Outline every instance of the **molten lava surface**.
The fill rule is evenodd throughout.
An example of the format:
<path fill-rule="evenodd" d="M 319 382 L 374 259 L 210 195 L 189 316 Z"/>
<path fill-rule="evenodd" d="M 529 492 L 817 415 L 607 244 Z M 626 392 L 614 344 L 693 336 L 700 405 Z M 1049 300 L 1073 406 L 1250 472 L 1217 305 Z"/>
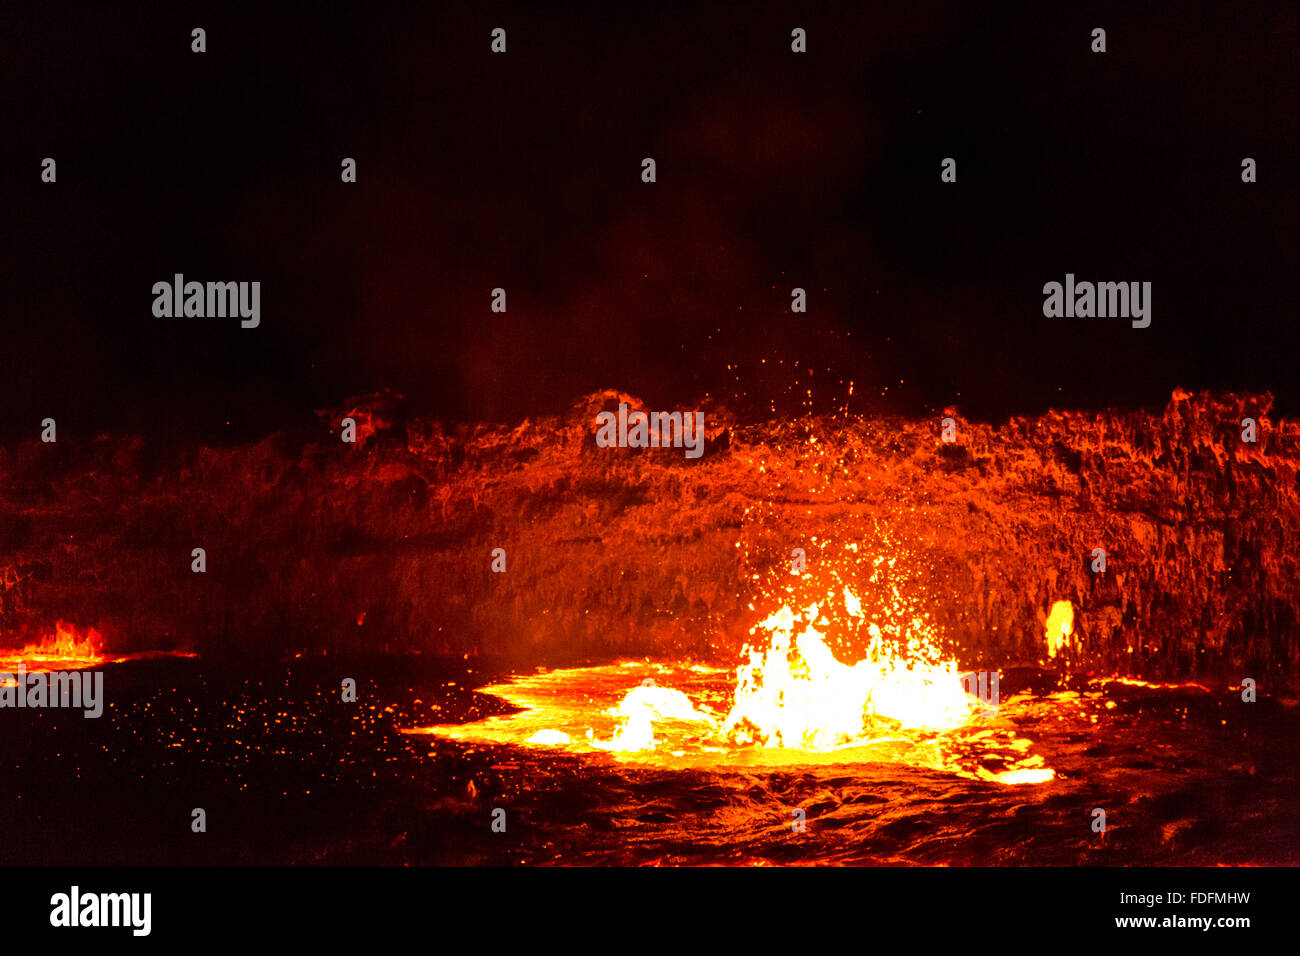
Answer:
<path fill-rule="evenodd" d="M 93 627 L 82 634 L 74 627 L 59 621 L 55 633 L 34 644 L 29 644 L 19 649 L 0 649 L 0 673 L 13 674 L 21 669 L 29 673 L 45 673 L 57 671 L 89 669 L 108 663 L 118 662 L 126 658 L 105 655 L 102 651 L 101 637 Z M 13 677 L 0 679 L 9 686 L 15 683 Z"/>
<path fill-rule="evenodd" d="M 734 673 L 705 667 L 626 662 L 617 665 L 545 671 L 482 688 L 520 709 L 459 724 L 405 728 L 407 735 L 434 739 L 430 755 L 445 759 L 448 747 L 486 767 L 466 796 L 483 808 L 516 806 L 531 832 L 520 862 L 680 864 L 1174 864 L 1300 863 L 1300 831 L 1275 825 L 1298 782 L 1295 744 L 1281 727 L 1298 727 L 1294 710 L 1274 704 L 1250 727 L 1242 723 L 1229 688 L 1161 685 L 1132 680 L 1080 679 L 1076 688 L 1009 696 L 996 711 L 947 729 L 877 728 L 853 743 L 817 750 L 738 744 L 718 738 L 735 695 Z M 638 716 L 653 712 L 653 748 L 615 746 Z M 1110 828 L 1101 836 L 1088 828 L 1095 807 L 1107 809 Z M 683 696 L 660 694 L 669 684 Z"/>
<path fill-rule="evenodd" d="M 107 705 L 97 721 L 70 710 L 0 710 L 0 729 L 16 744 L 0 756 L 0 824 L 6 832 L 5 860 L 39 859 L 52 865 L 353 864 L 903 864 L 1174 865 L 1300 863 L 1300 823 L 1290 811 L 1300 787 L 1300 720 L 1289 702 L 1266 696 L 1247 708 L 1229 687 L 1165 686 L 1130 680 L 1037 677 L 1032 691 L 1004 673 L 1001 706 L 954 729 L 888 729 L 884 718 L 868 721 L 865 741 L 817 751 L 717 739 L 718 730 L 689 718 L 681 699 L 722 726 L 736 701 L 736 670 L 641 662 L 511 675 L 483 664 L 415 656 L 337 657 L 333 654 L 230 668 L 199 659 L 136 659 L 106 669 Z M 655 750 L 605 750 L 636 708 L 619 709 L 629 694 L 662 715 L 651 719 Z M 195 842 L 184 823 L 198 799 L 231 838 Z M 996 777 L 1035 756 L 1055 775 L 1040 783 L 1015 784 Z M 339 680 L 356 678 L 357 702 L 341 703 Z M 1097 806 L 1108 811 L 1104 837 L 1089 828 Z M 682 694 L 637 693 L 645 679 Z M 506 832 L 490 828 L 496 809 L 506 811 Z M 803 811 L 805 830 L 795 832 L 796 810 Z"/>
<path fill-rule="evenodd" d="M 1018 734 L 1016 724 L 1034 710 L 1028 694 L 1004 702 L 997 715 L 980 716 L 977 710 L 959 725 L 941 728 L 907 725 L 893 718 L 858 719 L 859 731 L 843 739 L 815 743 L 816 732 L 806 730 L 810 746 L 788 745 L 775 735 L 768 745 L 754 742 L 755 731 L 738 732 L 735 714 L 745 706 L 734 707 L 735 673 L 703 666 L 627 662 L 615 665 L 546 671 L 482 689 L 521 709 L 513 713 L 458 726 L 410 728 L 407 733 L 428 733 L 470 744 L 506 744 L 529 748 L 541 760 L 547 750 L 587 755 L 607 755 L 625 765 L 670 768 L 779 768 L 868 764 L 880 764 L 940 771 L 971 779 L 1010 784 L 1046 783 L 1054 777 L 1028 739 Z M 954 674 L 952 686 L 962 692 Z"/>

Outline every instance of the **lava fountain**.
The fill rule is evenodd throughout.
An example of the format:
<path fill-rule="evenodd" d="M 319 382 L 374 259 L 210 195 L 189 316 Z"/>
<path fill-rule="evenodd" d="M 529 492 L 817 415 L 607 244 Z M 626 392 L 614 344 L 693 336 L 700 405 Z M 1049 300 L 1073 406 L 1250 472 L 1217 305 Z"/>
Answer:
<path fill-rule="evenodd" d="M 101 634 L 93 627 L 80 632 L 72 625 L 59 620 L 53 635 L 48 635 L 35 644 L 28 644 L 20 649 L 0 649 L 0 672 L 11 674 L 21 669 L 29 673 L 47 673 L 55 671 L 82 670 L 121 660 L 104 654 Z"/>
<path fill-rule="evenodd" d="M 754 626 L 734 671 L 695 663 L 623 662 L 608 666 L 542 671 L 483 689 L 521 709 L 516 713 L 457 726 L 425 726 L 405 730 L 467 742 L 510 744 L 606 755 L 630 763 L 684 767 L 769 766 L 840 763 L 898 763 L 1006 784 L 1044 783 L 1055 776 L 1040 757 L 1028 754 L 1031 742 L 1017 736 L 1012 718 L 1020 701 L 1014 698 L 991 710 L 970 693 L 956 660 L 944 654 L 928 616 L 889 578 L 897 557 L 865 561 L 874 614 L 840 571 L 830 569 L 826 583 L 783 587 L 786 593 L 820 591 L 819 599 L 796 610 L 787 602 Z M 854 664 L 839 658 L 859 647 Z"/>
<path fill-rule="evenodd" d="M 29 643 L 20 648 L 0 648 L 0 674 L 9 675 L 0 679 L 0 686 L 13 686 L 17 683 L 13 675 L 19 672 L 30 674 L 85 670 L 136 660 L 152 658 L 195 658 L 196 653 L 178 650 L 154 651 L 127 654 L 113 653 L 105 649 L 104 640 L 100 632 L 93 627 L 83 629 L 58 620 L 53 634 L 46 635 L 34 644 Z"/>

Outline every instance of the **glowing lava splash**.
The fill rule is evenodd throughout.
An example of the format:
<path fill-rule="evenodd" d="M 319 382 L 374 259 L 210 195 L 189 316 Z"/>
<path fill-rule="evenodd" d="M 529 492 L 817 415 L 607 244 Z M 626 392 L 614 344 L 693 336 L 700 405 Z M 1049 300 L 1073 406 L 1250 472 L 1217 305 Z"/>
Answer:
<path fill-rule="evenodd" d="M 101 634 L 92 627 L 79 634 L 74 626 L 58 621 L 54 635 L 47 636 L 36 644 L 29 644 L 19 649 L 0 649 L 0 672 L 12 674 L 21 668 L 28 673 L 46 673 L 56 671 L 87 669 L 118 660 L 103 653 Z"/>
<path fill-rule="evenodd" d="M 44 636 L 37 644 L 28 644 L 20 648 L 0 648 L 0 674 L 9 676 L 0 677 L 0 686 L 14 686 L 16 682 L 14 675 L 21 670 L 28 674 L 83 670 L 135 660 L 160 657 L 193 658 L 196 654 L 186 651 L 151 651 L 127 654 L 115 654 L 105 650 L 103 638 L 98 630 L 92 627 L 83 630 L 59 620 L 53 634 Z"/>
<path fill-rule="evenodd" d="M 890 580 L 895 558 L 865 562 L 872 603 L 868 613 L 858 592 L 831 570 L 818 586 L 809 577 L 782 588 L 788 598 L 816 591 L 817 600 L 794 606 L 788 602 L 753 627 L 739 667 L 731 671 L 695 664 L 634 663 L 541 672 L 483 689 L 520 708 L 520 712 L 461 725 L 412 728 L 406 731 L 477 743 L 500 743 L 607 754 L 632 763 L 679 767 L 780 767 L 811 764 L 895 763 L 1004 784 L 1044 783 L 1055 777 L 1040 756 L 1030 754 L 1031 741 L 1017 736 L 1012 719 L 1021 700 L 984 703 L 969 694 L 956 661 L 943 653 L 928 617 Z M 843 663 L 831 644 L 856 663 Z"/>

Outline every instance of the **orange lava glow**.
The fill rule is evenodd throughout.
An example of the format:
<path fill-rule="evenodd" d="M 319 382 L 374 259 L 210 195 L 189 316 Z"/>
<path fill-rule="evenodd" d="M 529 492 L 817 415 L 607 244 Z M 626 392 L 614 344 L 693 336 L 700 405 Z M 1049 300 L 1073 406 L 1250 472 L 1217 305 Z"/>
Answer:
<path fill-rule="evenodd" d="M 1171 683 L 1154 682 L 1130 677 L 1107 677 L 1097 679 L 1092 682 L 1102 686 L 1111 683 L 1156 690 L 1185 691 L 1197 690 L 1206 693 L 1210 693 L 1211 689 L 1205 685 L 1197 682 Z M 1228 688 L 1232 691 L 1237 688 Z"/>
<path fill-rule="evenodd" d="M 1054 602 L 1045 625 L 1046 629 L 1045 637 L 1047 644 L 1049 658 L 1055 658 L 1065 647 L 1069 646 L 1074 623 L 1074 615 L 1072 603 L 1067 600 Z"/>
<path fill-rule="evenodd" d="M 973 711 L 970 722 L 946 731 L 870 723 L 856 739 L 825 749 L 804 749 L 776 744 L 745 743 L 725 728 L 736 690 L 733 672 L 696 664 L 625 663 L 544 671 L 481 689 L 519 708 L 518 712 L 457 725 L 420 726 L 403 729 L 406 734 L 434 736 L 471 745 L 508 745 L 618 760 L 622 764 L 670 769 L 770 769 L 818 765 L 892 764 L 1003 784 L 1036 784 L 1051 781 L 1056 774 L 1031 752 L 1032 741 L 1018 735 L 1009 717 L 1025 703 L 1017 697 L 1006 701 L 996 716 Z"/>
<path fill-rule="evenodd" d="M 899 763 L 1002 784 L 1044 784 L 1056 776 L 996 706 L 990 710 L 966 692 L 957 662 L 943 652 L 929 617 L 892 572 L 896 557 L 861 560 L 850 546 L 846 563 L 871 599 L 844 583 L 844 572 L 831 568 L 770 589 L 790 597 L 818 596 L 796 612 L 788 602 L 750 629 L 755 642 L 746 646 L 735 671 L 690 664 L 631 663 L 543 672 L 484 689 L 521 708 L 520 712 L 458 726 L 411 728 L 407 733 L 430 733 L 460 741 L 554 748 L 579 753 L 606 753 L 626 762 L 677 767 L 768 766 L 839 763 Z"/>
<path fill-rule="evenodd" d="M 32 673 L 85 669 L 123 659 L 104 655 L 102 648 L 102 636 L 96 628 L 88 628 L 80 632 L 73 626 L 59 620 L 54 634 L 46 637 L 36 644 L 29 644 L 18 650 L 0 650 L 0 672 L 12 673 L 20 668 Z"/>

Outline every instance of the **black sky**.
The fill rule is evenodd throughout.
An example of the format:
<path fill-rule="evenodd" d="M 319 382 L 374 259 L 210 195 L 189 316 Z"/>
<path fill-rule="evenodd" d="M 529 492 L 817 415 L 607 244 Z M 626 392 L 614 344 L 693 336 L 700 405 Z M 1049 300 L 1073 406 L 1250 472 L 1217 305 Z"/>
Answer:
<path fill-rule="evenodd" d="M 257 436 L 360 391 L 392 386 L 428 415 L 508 420 L 560 410 L 596 387 L 622 387 L 663 408 L 715 396 L 745 414 L 805 411 L 838 408 L 852 379 L 855 409 L 922 414 L 956 401 L 970 417 L 993 418 L 1055 406 L 1162 405 L 1173 387 L 1274 390 L 1285 414 L 1297 411 L 1297 127 L 1300 6 L 1293 4 L 1027 7 L 909 3 L 904 10 L 820 4 L 568 5 L 563 12 L 489 5 L 311 7 L 279 12 L 211 4 L 116 11 L 70 8 L 0 11 L 5 143 L 0 153 L 5 438 L 32 437 L 47 414 L 71 432 L 181 433 L 205 440 Z M 1043 318 L 1041 286 L 1069 272 L 1083 279 L 1152 281 L 1152 325 Z M 261 280 L 263 324 L 153 318 L 151 285 L 178 272 L 197 280 Z M 789 314 L 792 287 L 808 289 L 809 313 Z M 342 157 L 356 157 L 359 183 L 339 182 Z M 808 30 L 808 54 L 790 53 L 790 29 Z M 508 313 L 489 312 L 490 289 L 507 289 Z M 57 158 L 58 183 L 40 183 L 42 157 Z M 489 31 L 507 29 L 508 53 L 491 54 Z M 957 159 L 958 183 L 940 183 L 940 160 Z M 192 27 L 206 28 L 208 53 L 190 53 Z M 640 182 L 642 157 L 657 159 L 658 183 Z M 1109 52 L 1090 53 L 1090 31 L 1105 27 Z M 1240 161 L 1257 159 L 1259 182 L 1241 183 Z"/>

